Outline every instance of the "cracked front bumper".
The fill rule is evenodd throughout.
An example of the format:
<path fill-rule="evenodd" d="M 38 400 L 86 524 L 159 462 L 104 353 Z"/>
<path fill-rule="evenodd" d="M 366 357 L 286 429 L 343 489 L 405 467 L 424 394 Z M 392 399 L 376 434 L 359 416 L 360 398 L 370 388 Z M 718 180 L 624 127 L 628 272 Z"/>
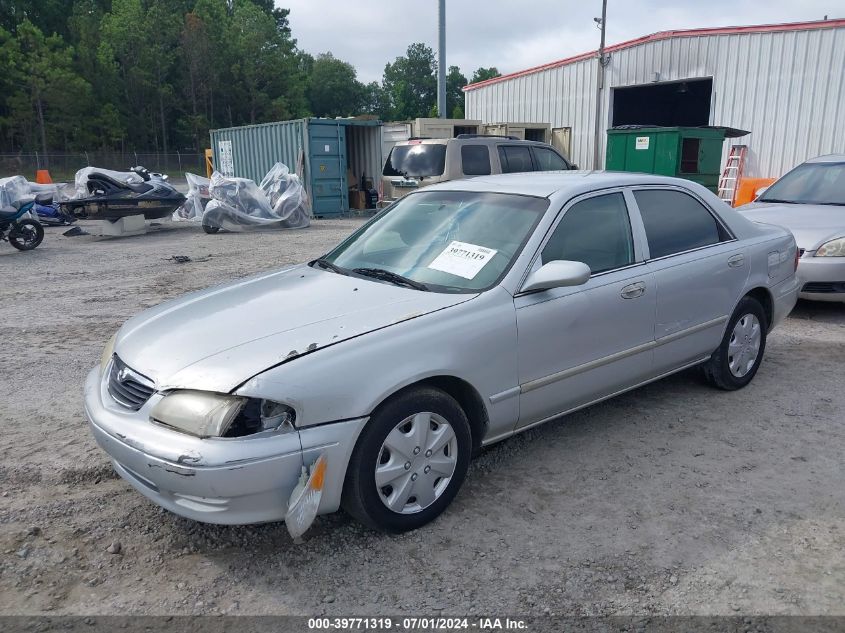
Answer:
<path fill-rule="evenodd" d="M 149 411 L 162 396 L 154 394 L 138 412 L 124 409 L 112 401 L 100 376 L 99 367 L 88 374 L 85 389 L 85 412 L 94 438 L 111 458 L 117 472 L 138 491 L 157 504 L 179 515 L 199 521 L 222 524 L 247 524 L 282 520 L 287 512 L 289 498 L 299 479 L 303 465 L 310 465 L 323 453 L 328 464 L 319 515 L 338 509 L 349 457 L 366 418 L 330 424 L 263 438 L 202 439 L 174 431 L 149 421 Z"/>

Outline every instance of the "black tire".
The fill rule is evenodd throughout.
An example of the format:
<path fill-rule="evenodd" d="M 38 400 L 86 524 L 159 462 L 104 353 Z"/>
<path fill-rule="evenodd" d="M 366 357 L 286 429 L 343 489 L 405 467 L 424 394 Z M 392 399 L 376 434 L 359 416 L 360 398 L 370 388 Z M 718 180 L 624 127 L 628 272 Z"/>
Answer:
<path fill-rule="evenodd" d="M 220 228 L 219 227 L 211 226 L 203 223 L 202 227 L 203 231 L 207 233 L 208 234 L 215 234 L 219 232 Z"/>
<path fill-rule="evenodd" d="M 725 390 L 736 390 L 744 387 L 749 384 L 756 374 L 762 361 L 765 351 L 768 323 L 764 309 L 756 299 L 746 296 L 740 301 L 729 320 L 723 339 L 719 346 L 708 361 L 702 366 L 705 379 L 714 387 Z M 731 369 L 731 363 L 733 359 L 730 348 L 738 322 L 749 317 L 754 317 L 759 324 L 760 334 L 760 342 L 753 363 L 744 375 L 736 375 Z M 746 356 L 748 363 L 752 356 Z"/>
<path fill-rule="evenodd" d="M 44 235 L 44 231 L 43 226 L 39 223 L 30 219 L 31 220 L 21 220 L 13 225 L 8 235 L 8 240 L 12 246 L 21 251 L 26 251 L 34 249 L 42 242 Z"/>
<path fill-rule="evenodd" d="M 465 478 L 469 464 L 472 450 L 472 441 L 469 423 L 464 412 L 456 401 L 444 392 L 434 388 L 422 387 L 401 393 L 381 405 L 373 414 L 359 437 L 349 463 L 343 490 L 342 505 L 347 512 L 363 524 L 378 530 L 396 533 L 408 531 L 421 527 L 441 514 L 454 498 Z M 408 514 L 403 514 L 388 508 L 382 497 L 391 486 L 377 488 L 375 471 L 377 463 L 383 458 L 383 445 L 387 437 L 404 420 L 421 412 L 430 412 L 444 419 L 452 429 L 457 446 L 454 471 L 445 487 L 430 505 Z M 417 458 L 412 457 L 414 464 L 409 471 L 424 470 L 424 453 Z M 432 430 L 437 423 L 432 417 Z M 416 496 L 411 495 L 408 504 Z M 425 475 L 430 478 L 437 475 Z"/>

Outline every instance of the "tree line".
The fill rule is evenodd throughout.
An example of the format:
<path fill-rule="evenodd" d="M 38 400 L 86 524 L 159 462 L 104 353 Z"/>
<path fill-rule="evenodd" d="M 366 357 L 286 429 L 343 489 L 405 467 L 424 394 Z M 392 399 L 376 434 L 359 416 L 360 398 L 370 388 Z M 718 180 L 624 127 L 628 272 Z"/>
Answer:
<path fill-rule="evenodd" d="M 386 121 L 436 115 L 436 58 L 433 49 L 422 43 L 412 43 L 405 54 L 386 64 L 381 82 L 361 83 L 353 66 L 327 52 L 314 55 L 299 49 L 288 22 L 289 10 L 275 7 L 271 0 L 0 0 L 0 152 L 69 152 L 85 149 L 113 150 L 198 151 L 207 145 L 209 129 L 311 116 L 333 117 L 372 114 Z M 447 68 L 447 116 L 463 118 L 463 86 L 469 82 L 457 66 Z M 470 80 L 479 81 L 499 75 L 495 68 L 478 68 Z"/>

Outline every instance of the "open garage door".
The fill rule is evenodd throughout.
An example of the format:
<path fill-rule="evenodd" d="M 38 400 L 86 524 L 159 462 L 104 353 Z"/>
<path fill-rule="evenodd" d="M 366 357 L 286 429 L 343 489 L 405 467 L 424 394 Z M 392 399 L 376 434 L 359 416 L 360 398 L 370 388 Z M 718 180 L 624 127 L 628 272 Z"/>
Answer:
<path fill-rule="evenodd" d="M 712 78 L 707 78 L 615 88 L 613 92 L 613 109 L 612 126 L 630 125 L 669 126 L 704 126 L 709 124 L 712 89 Z"/>

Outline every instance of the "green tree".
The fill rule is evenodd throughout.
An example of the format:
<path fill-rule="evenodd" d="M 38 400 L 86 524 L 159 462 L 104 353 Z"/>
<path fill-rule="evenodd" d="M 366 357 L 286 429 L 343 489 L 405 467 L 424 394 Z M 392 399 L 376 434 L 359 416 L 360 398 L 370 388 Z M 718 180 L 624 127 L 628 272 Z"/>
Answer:
<path fill-rule="evenodd" d="M 406 56 L 397 57 L 393 63 L 388 63 L 385 67 L 383 79 L 383 88 L 390 100 L 392 117 L 396 119 L 409 119 L 426 116 L 436 104 L 436 63 L 433 49 L 421 43 L 414 43 L 408 47 Z"/>
<path fill-rule="evenodd" d="M 308 82 L 307 96 L 311 112 L 316 116 L 327 117 L 347 116 L 358 114 L 361 106 L 364 89 L 363 85 L 357 81 L 356 72 L 352 65 L 336 58 L 330 52 L 316 56 L 313 62 Z"/>
<path fill-rule="evenodd" d="M 0 0 L 0 26 L 13 33 L 17 31 L 17 27 L 26 20 L 37 27 L 43 33 L 47 35 L 57 34 L 63 37 L 67 37 L 67 3 L 62 0 Z"/>
<path fill-rule="evenodd" d="M 474 71 L 470 83 L 475 83 L 501 76 L 501 74 L 496 67 L 491 67 L 487 68 L 481 67 Z"/>
<path fill-rule="evenodd" d="M 463 112 L 464 96 L 462 89 L 467 83 L 467 79 L 460 71 L 459 67 L 455 66 L 450 66 L 446 78 L 446 108 L 447 116 L 454 118 L 464 118 Z"/>
<path fill-rule="evenodd" d="M 68 148 L 76 146 L 84 132 L 76 125 L 85 117 L 92 88 L 73 69 L 73 49 L 67 46 L 59 35 L 46 36 L 26 18 L 18 26 L 14 44 L 9 40 L 7 32 L 3 37 L 3 54 L 8 64 L 9 79 L 18 89 L 7 99 L 7 105 L 11 130 L 20 146 L 39 147 L 45 155 L 50 147 L 61 147 Z"/>
<path fill-rule="evenodd" d="M 392 108 L 389 95 L 378 82 L 373 81 L 363 86 L 361 101 L 361 112 L 378 116 L 383 121 L 391 120 L 393 116 Z"/>

